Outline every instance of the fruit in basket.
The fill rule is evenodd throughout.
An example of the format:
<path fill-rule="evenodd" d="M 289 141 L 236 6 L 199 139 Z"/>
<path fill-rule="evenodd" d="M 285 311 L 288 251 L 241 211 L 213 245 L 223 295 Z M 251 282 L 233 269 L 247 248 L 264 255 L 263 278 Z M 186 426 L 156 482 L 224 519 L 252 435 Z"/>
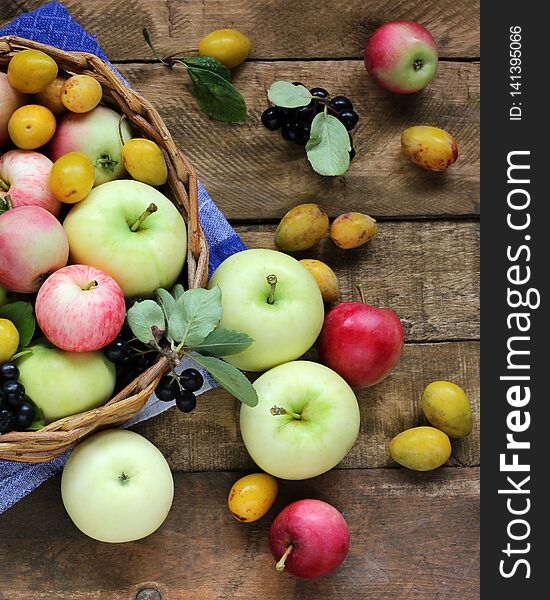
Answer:
<path fill-rule="evenodd" d="M 404 339 L 403 328 L 399 317 L 391 310 L 368 305 L 363 302 L 344 302 L 331 309 L 326 316 L 318 342 L 319 355 L 321 362 L 338 373 L 353 387 L 370 387 L 387 377 L 397 364 L 402 352 Z"/>
<path fill-rule="evenodd" d="M 277 480 L 269 474 L 263 473 L 254 473 L 242 477 L 233 484 L 228 496 L 228 507 L 233 516 L 240 522 L 253 522 L 264 516 L 269 510 L 273 504 L 278 494 L 278 487 Z"/>
<path fill-rule="evenodd" d="M 364 58 L 365 67 L 372 78 L 383 88 L 392 92 L 407 94 L 416 92 L 424 88 L 433 78 L 436 72 L 438 63 L 438 56 L 436 42 L 428 30 L 414 21 L 394 21 L 380 26 L 370 38 L 365 49 Z"/>
<path fill-rule="evenodd" d="M 24 104 L 27 100 L 26 96 L 14 89 L 9 83 L 8 78 L 6 73 L 0 71 L 0 147 L 4 146 L 9 142 L 8 127 L 8 121 L 15 110 Z"/>
<path fill-rule="evenodd" d="M 151 140 L 144 138 L 134 138 L 125 143 L 122 153 L 125 168 L 134 179 L 153 186 L 160 186 L 167 182 L 167 165 L 161 150 L 159 146 Z"/>
<path fill-rule="evenodd" d="M 222 327 L 246 333 L 255 341 L 243 352 L 225 357 L 228 362 L 243 370 L 262 371 L 299 357 L 313 345 L 322 327 L 324 312 L 323 300 L 316 281 L 306 268 L 293 258 L 280 252 L 266 249 L 255 249 L 239 252 L 229 257 L 220 265 L 210 280 L 209 288 L 219 285 L 222 293 L 223 314 L 220 323 Z"/>
<path fill-rule="evenodd" d="M 19 377 L 19 371 L 16 366 L 13 362 L 5 362 L 2 364 L 0 364 L 0 381 L 11 381 L 9 380 L 17 381 Z"/>
<path fill-rule="evenodd" d="M 148 536 L 159 528 L 167 517 L 172 504 L 174 491 L 173 478 L 167 461 L 158 449 L 144 437 L 132 431 L 117 429 L 112 429 L 94 434 L 76 447 L 66 463 L 61 479 L 61 493 L 64 506 L 73 522 L 83 533 L 96 540 L 114 543 L 134 541 Z"/>
<path fill-rule="evenodd" d="M 53 165 L 49 177 L 49 186 L 55 197 L 61 202 L 72 204 L 79 202 L 85 198 L 90 192 L 94 184 L 95 176 L 94 166 L 88 156 L 80 152 L 70 152 L 57 159 Z"/>
<path fill-rule="evenodd" d="M 258 378 L 253 384 L 259 399 L 258 405 L 252 408 L 243 404 L 240 413 L 240 428 L 244 443 L 251 457 L 262 470 L 276 477 L 295 480 L 304 479 L 317 476 L 331 469 L 343 459 L 352 447 L 358 435 L 360 423 L 359 407 L 354 392 L 344 380 L 332 370 L 317 363 L 306 361 L 294 361 L 275 367 Z"/>
<path fill-rule="evenodd" d="M 6 288 L 2 285 L 0 285 L 0 307 L 4 305 L 8 302 L 8 292 Z"/>
<path fill-rule="evenodd" d="M 439 172 L 445 170 L 457 160 L 458 154 L 458 147 L 456 141 L 453 136 L 443 129 L 429 126 L 414 126 L 404 130 L 401 137 L 401 144 L 403 151 L 408 158 L 417 165 L 427 170 Z"/>
<path fill-rule="evenodd" d="M 61 76 L 57 76 L 43 91 L 34 95 L 34 99 L 35 103 L 49 108 L 56 117 L 58 117 L 67 110 L 61 100 L 61 91 L 66 79 Z"/>
<path fill-rule="evenodd" d="M 25 150 L 32 150 L 40 147 L 48 143 L 52 138 L 56 130 L 56 119 L 52 112 L 47 108 L 43 106 L 35 104 L 28 104 L 17 109 L 12 115 L 8 123 L 8 129 L 9 135 L 13 143 L 19 148 Z"/>
<path fill-rule="evenodd" d="M 70 77 L 64 82 L 61 93 L 61 100 L 64 106 L 70 111 L 74 113 L 87 113 L 94 109 L 100 102 L 103 94 L 101 84 L 93 77 L 83 74 L 78 74 Z"/>
<path fill-rule="evenodd" d="M 16 352 L 19 345 L 19 333 L 12 321 L 4 318 L 0 318 L 0 364 L 10 360 L 11 358 Z"/>
<path fill-rule="evenodd" d="M 95 186 L 123 177 L 125 172 L 122 156 L 122 147 L 125 142 L 132 137 L 131 129 L 126 119 L 122 119 L 122 115 L 111 109 L 101 105 L 85 114 L 67 113 L 61 117 L 55 134 L 50 144 L 50 156 L 53 161 L 70 152 L 81 152 L 87 155 L 95 166 Z M 119 125 L 122 133 L 123 143 L 120 142 Z"/>
<path fill-rule="evenodd" d="M 55 60 L 45 53 L 39 50 L 32 49 L 28 49 L 18 52 L 13 56 L 8 64 L 7 74 L 9 81 L 13 88 L 21 92 L 31 94 L 38 93 L 46 89 L 56 77 L 58 73 L 58 68 Z"/>
<path fill-rule="evenodd" d="M 438 468 L 447 462 L 451 454 L 451 444 L 447 434 L 433 427 L 421 426 L 405 430 L 391 440 L 388 447 L 391 458 L 399 464 L 415 471 L 428 471 Z"/>
<path fill-rule="evenodd" d="M 316 281 L 321 292 L 324 302 L 332 303 L 337 301 L 339 297 L 339 289 L 337 277 L 333 270 L 323 262 L 315 259 L 304 259 L 299 262 L 304 265 L 312 275 Z"/>
<path fill-rule="evenodd" d="M 13 430 L 15 426 L 15 420 L 13 412 L 9 409 L 0 407 L 0 433 L 7 433 Z"/>
<path fill-rule="evenodd" d="M 426 417 L 431 424 L 453 438 L 460 438 L 468 436 L 472 430 L 473 422 L 471 405 L 465 392 L 457 385 L 448 381 L 434 381 L 427 386 L 422 393 L 421 402 L 423 411 Z"/>
<path fill-rule="evenodd" d="M 228 68 L 233 68 L 239 65 L 249 56 L 251 49 L 251 44 L 250 40 L 246 35 L 239 31 L 231 29 L 220 29 L 211 32 L 200 40 L 198 47 L 200 56 L 209 56 L 217 59 Z"/>
<path fill-rule="evenodd" d="M 330 228 L 330 237 L 339 248 L 346 249 L 350 249 L 360 247 L 372 239 L 377 234 L 377 224 L 375 220 L 368 215 L 356 212 L 349 212 L 341 215 L 335 219 Z"/>
<path fill-rule="evenodd" d="M 49 158 L 38 152 L 18 149 L 9 151 L 0 157 L 0 190 L 0 197 L 5 197 L 8 193 L 12 207 L 31 205 L 42 207 L 56 216 L 60 213 L 61 204 L 52 193 L 49 186 L 49 178 L 52 167 L 52 163 Z"/>
<path fill-rule="evenodd" d="M 0 387 L 1 394 L 3 398 L 5 403 L 8 407 L 13 408 L 17 407 L 20 403 L 24 401 L 25 397 L 25 388 L 21 382 L 12 380 L 9 380 L 2 383 Z"/>
<path fill-rule="evenodd" d="M 158 288 L 171 289 L 176 282 L 185 262 L 187 246 L 186 225 L 183 218 L 172 202 L 158 190 L 143 183 L 131 180 L 120 180 L 106 183 L 94 188 L 86 198 L 72 207 L 63 224 L 69 240 L 71 262 L 93 266 L 113 277 L 122 289 L 126 297 L 149 297 Z"/>
<path fill-rule="evenodd" d="M 119 286 L 113 278 L 98 269 L 85 265 L 73 264 L 58 270 L 47 279 L 41 287 L 36 298 L 35 311 L 37 322 L 45 336 L 57 347 L 72 352 L 88 352 L 100 349 L 113 341 L 121 330 L 125 320 L 126 308 L 124 296 Z"/>
<path fill-rule="evenodd" d="M 45 341 L 30 345 L 31 352 L 20 357 L 15 361 L 20 372 L 19 380 L 24 386 L 27 394 L 43 411 L 47 423 L 100 406 L 110 399 L 114 388 L 116 379 L 115 368 L 100 351 L 92 352 L 68 352 L 54 347 Z"/>
<path fill-rule="evenodd" d="M 309 249 L 318 243 L 327 233 L 329 229 L 329 222 L 328 215 L 322 210 L 320 206 L 314 203 L 308 203 L 294 207 L 286 213 L 280 222 L 276 230 L 275 237 L 275 245 L 279 250 L 294 252 Z"/>
<path fill-rule="evenodd" d="M 21 293 L 35 293 L 49 275 L 67 264 L 69 249 L 67 237 L 60 222 L 50 213 L 44 209 L 37 206 L 21 206 L 0 214 L 0 247 L 3 260 L 0 263 L 0 284 L 4 285 L 8 290 Z"/>
<path fill-rule="evenodd" d="M 315 499 L 304 499 L 292 503 L 278 514 L 269 531 L 269 545 L 274 558 L 278 561 L 276 568 L 280 571 L 285 570 L 295 576 L 303 578 L 311 578 L 320 577 L 334 571 L 345 559 L 348 553 L 350 544 L 350 535 L 348 526 L 342 514 L 328 503 Z"/>

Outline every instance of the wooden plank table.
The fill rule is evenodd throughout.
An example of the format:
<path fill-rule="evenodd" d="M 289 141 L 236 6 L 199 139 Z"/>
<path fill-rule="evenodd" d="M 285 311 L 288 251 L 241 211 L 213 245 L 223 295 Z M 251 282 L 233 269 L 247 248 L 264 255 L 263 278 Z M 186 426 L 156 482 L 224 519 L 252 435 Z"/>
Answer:
<path fill-rule="evenodd" d="M 310 481 L 281 483 L 281 494 L 268 516 L 253 525 L 238 524 L 225 508 L 226 495 L 234 479 L 255 467 L 240 440 L 237 405 L 227 393 L 218 389 L 201 397 L 195 412 L 187 416 L 172 410 L 135 428 L 159 446 L 175 471 L 176 494 L 173 508 L 163 528 L 147 539 L 124 545 L 99 544 L 79 534 L 65 513 L 60 500 L 59 479 L 55 477 L 0 518 L 1 599 L 18 600 L 41 598 L 121 600 L 135 598 L 141 589 L 140 600 L 179 599 L 429 599 L 470 600 L 479 597 L 479 319 L 478 315 L 479 111 L 479 3 L 466 0 L 422 0 L 321 2 L 317 0 L 258 2 L 254 0 L 66 0 L 66 4 L 80 23 L 95 35 L 124 76 L 160 110 L 176 140 L 194 162 L 204 184 L 250 247 L 272 247 L 276 223 L 289 208 L 303 201 L 318 201 L 332 217 L 352 209 L 367 212 L 379 220 L 379 235 L 364 248 L 343 252 L 327 241 L 310 254 L 330 264 L 339 276 L 343 300 L 355 298 L 354 283 L 365 282 L 369 302 L 393 308 L 401 316 L 407 336 L 403 358 L 392 376 L 374 388 L 358 392 L 362 423 L 358 442 L 337 469 Z M 357 157 L 344 177 L 326 179 L 311 172 L 303 153 L 262 128 L 258 118 L 266 105 L 266 90 L 274 80 L 283 78 L 320 86 L 351 97 L 362 119 L 354 134 Z M 245 97 L 251 115 L 242 127 L 208 121 L 195 105 L 184 73 L 155 64 L 140 35 L 146 25 L 162 55 L 192 52 L 203 34 L 223 26 L 238 28 L 252 37 L 252 58 L 235 71 L 235 81 Z M 315 496 L 340 508 L 351 526 L 352 544 L 348 559 L 336 573 L 316 581 L 303 581 L 275 572 L 266 539 L 271 520 L 289 500 Z M 464 387 L 473 403 L 476 420 L 471 437 L 453 443 L 453 454 L 447 466 L 433 473 L 419 474 L 395 467 L 387 454 L 387 441 L 402 429 L 422 423 L 418 400 L 423 387 L 434 379 L 449 379 Z M 397 19 L 416 19 L 432 30 L 441 52 L 438 75 L 425 92 L 409 97 L 392 96 L 372 85 L 360 60 L 366 40 L 380 23 Z M 412 124 L 433 124 L 452 131 L 459 143 L 460 160 L 445 174 L 431 174 L 414 167 L 401 154 L 399 140 L 402 129 Z M 0 24 L 43 3 L 35 0 L 3 1 Z"/>

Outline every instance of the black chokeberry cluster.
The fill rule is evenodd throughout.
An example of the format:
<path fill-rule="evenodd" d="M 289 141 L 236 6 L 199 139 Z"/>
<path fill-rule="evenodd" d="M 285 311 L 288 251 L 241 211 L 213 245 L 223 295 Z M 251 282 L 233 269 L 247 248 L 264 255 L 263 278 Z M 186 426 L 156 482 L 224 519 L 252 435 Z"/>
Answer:
<path fill-rule="evenodd" d="M 276 106 L 271 106 L 264 111 L 261 117 L 262 124 L 270 131 L 281 130 L 281 136 L 287 141 L 293 142 L 301 146 L 305 146 L 310 138 L 311 124 L 315 116 L 328 105 L 328 113 L 334 116 L 342 122 L 348 131 L 353 130 L 359 121 L 359 115 L 354 111 L 352 102 L 345 96 L 337 96 L 330 98 L 328 90 L 317 87 L 309 90 L 313 98 L 308 106 L 293 109 Z M 354 158 L 355 151 L 350 133 L 350 139 L 352 147 L 350 153 L 350 160 Z M 296 85 L 304 85 L 299 82 L 292 82 Z"/>
<path fill-rule="evenodd" d="M 21 382 L 18 381 L 19 375 L 19 371 L 15 364 L 10 362 L 7 362 L 0 365 L 0 433 L 6 433 L 15 430 L 22 431 L 28 428 L 33 422 L 35 415 L 35 406 L 25 394 L 25 389 Z"/>
<path fill-rule="evenodd" d="M 196 407 L 196 397 L 195 393 L 202 387 L 204 382 L 203 377 L 197 369 L 191 368 L 184 370 L 178 377 L 174 374 L 167 375 L 162 377 L 155 391 L 157 398 L 166 402 L 175 401 L 179 410 L 186 413 L 190 412 Z"/>

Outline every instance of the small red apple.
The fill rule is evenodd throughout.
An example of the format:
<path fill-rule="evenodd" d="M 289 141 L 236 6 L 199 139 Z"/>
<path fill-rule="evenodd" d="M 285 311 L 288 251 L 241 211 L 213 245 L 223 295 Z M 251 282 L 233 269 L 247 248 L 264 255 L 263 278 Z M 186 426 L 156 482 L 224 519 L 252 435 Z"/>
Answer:
<path fill-rule="evenodd" d="M 113 278 L 98 269 L 84 265 L 70 265 L 57 271 L 47 279 L 40 289 L 36 299 L 35 311 L 38 324 L 46 337 L 57 347 L 70 352 L 86 352 L 98 350 L 113 341 L 122 328 L 126 313 L 124 296 L 120 287 Z"/>
<path fill-rule="evenodd" d="M 433 78 L 436 72 L 438 63 L 438 56 L 436 42 L 428 30 L 414 21 L 394 21 L 383 25 L 376 30 L 369 40 L 366 47 L 364 57 L 365 66 L 371 77 L 383 88 L 393 92 L 405 94 L 417 92 L 426 86 Z"/>
<path fill-rule="evenodd" d="M 369 387 L 383 380 L 396 366 L 402 353 L 404 337 L 402 324 L 397 315 L 391 310 L 368 305 L 363 302 L 344 302 L 331 309 L 325 318 L 324 325 L 318 340 L 318 347 L 321 362 L 338 373 L 353 387 Z"/>
<path fill-rule="evenodd" d="M 343 562 L 349 552 L 350 538 L 348 526 L 342 514 L 328 503 L 314 499 L 306 499 L 294 502 L 281 511 L 274 521 L 269 532 L 269 546 L 274 557 L 278 562 L 276 567 L 280 572 L 284 569 L 296 577 L 307 578 L 319 577 L 332 572 Z"/>
<path fill-rule="evenodd" d="M 8 78 L 6 73 L 0 71 L 0 147 L 4 146 L 10 141 L 8 133 L 8 122 L 13 113 L 17 109 L 23 105 L 28 101 L 26 95 L 14 89 L 9 83 Z"/>

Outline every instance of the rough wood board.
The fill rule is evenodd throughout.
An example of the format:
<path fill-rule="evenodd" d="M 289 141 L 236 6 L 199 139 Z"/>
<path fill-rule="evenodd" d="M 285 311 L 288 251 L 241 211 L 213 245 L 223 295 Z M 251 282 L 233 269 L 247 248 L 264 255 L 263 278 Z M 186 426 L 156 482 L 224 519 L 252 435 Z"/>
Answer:
<path fill-rule="evenodd" d="M 300 482 L 280 482 L 280 494 L 274 507 L 261 521 L 246 525 L 236 522 L 226 508 L 227 492 L 240 473 L 175 474 L 175 503 L 164 525 L 153 535 L 139 542 L 117 545 L 96 542 L 79 533 L 65 513 L 59 495 L 59 477 L 54 478 L 0 517 L 3 534 L 0 555 L 3 571 L 0 600 L 58 599 L 73 600 L 133 600 L 138 589 L 152 587 L 162 592 L 164 600 L 264 599 L 329 600 L 400 600 L 441 598 L 471 600 L 479 597 L 479 469 L 444 469 L 419 475 L 402 469 L 370 471 L 334 471 L 312 480 Z M 277 512 L 289 502 L 309 496 L 327 501 L 342 511 L 351 529 L 351 550 L 345 563 L 333 574 L 317 580 L 301 580 L 275 572 L 267 544 L 268 529 Z"/>
<path fill-rule="evenodd" d="M 353 448 L 339 466 L 350 469 L 395 466 L 388 453 L 387 446 L 390 439 L 405 429 L 425 423 L 420 406 L 420 396 L 425 386 L 435 380 L 449 380 L 463 387 L 470 399 L 474 413 L 474 430 L 468 438 L 453 441 L 453 453 L 449 464 L 455 466 L 475 466 L 479 464 L 479 344 L 474 342 L 431 344 L 406 344 L 402 359 L 390 377 L 372 388 L 356 392 L 362 416 L 360 434 Z M 158 446 L 174 469 L 185 471 L 205 471 L 251 469 L 254 465 L 242 442 L 238 425 L 238 403 L 226 391 L 218 389 L 200 396 L 195 411 L 187 415 L 172 409 L 134 428 Z M 308 358 L 316 358 L 312 352 Z"/>
<path fill-rule="evenodd" d="M 316 258 L 327 263 L 337 274 L 341 291 L 341 300 L 360 300 L 355 284 L 364 283 L 368 303 L 390 308 L 398 314 L 404 325 L 406 341 L 434 341 L 479 338 L 479 224 L 475 222 L 433 221 L 414 222 L 381 222 L 375 238 L 366 245 L 354 250 L 338 249 L 328 236 L 316 247 L 293 256 L 297 258 Z M 250 225 L 236 227 L 247 247 L 252 248 L 274 248 L 275 225 Z"/>
<path fill-rule="evenodd" d="M 370 34 L 382 23 L 394 20 L 418 20 L 435 36 L 441 57 L 479 57 L 479 2 L 464 0 L 441 0 L 429 3 L 418 0 L 399 0 L 395 2 L 384 0 L 347 0 L 345 4 L 312 0 L 301 0 L 299 5 L 285 0 L 273 0 L 263 3 L 256 0 L 136 0 L 63 0 L 65 4 L 77 20 L 91 33 L 96 35 L 111 60 L 130 60 L 150 58 L 150 52 L 143 40 L 141 33 L 143 27 L 148 26 L 155 43 L 164 55 L 194 53 L 201 38 L 212 30 L 226 27 L 237 28 L 250 36 L 253 45 L 252 58 L 324 58 L 361 57 Z M 42 0 L 3 0 L 0 24 L 9 21 L 21 13 L 42 6 Z"/>
<path fill-rule="evenodd" d="M 437 77 L 425 91 L 411 96 L 397 96 L 382 91 L 368 78 L 361 61 L 319 62 L 262 62 L 245 64 L 234 80 L 248 104 L 249 116 L 244 125 L 226 124 L 209 120 L 200 110 L 191 94 L 189 79 L 183 68 L 169 69 L 160 65 L 120 65 L 120 70 L 132 85 L 152 102 L 162 115 L 176 141 L 193 162 L 203 183 L 229 219 L 279 218 L 291 207 L 301 202 L 318 201 L 333 217 L 349 210 L 363 210 L 375 216 L 444 215 L 477 215 L 479 211 L 479 63 L 441 63 Z M 267 88 L 278 79 L 299 80 L 311 85 L 320 85 L 332 92 L 349 95 L 362 119 L 353 134 L 357 155 L 347 173 L 343 177 L 327 178 L 313 172 L 302 148 L 281 139 L 280 132 L 269 132 L 261 126 L 260 117 L 267 104 Z M 436 125 L 455 134 L 459 147 L 459 160 L 444 173 L 430 173 L 411 163 L 401 152 L 400 137 L 403 129 L 415 124 Z"/>

